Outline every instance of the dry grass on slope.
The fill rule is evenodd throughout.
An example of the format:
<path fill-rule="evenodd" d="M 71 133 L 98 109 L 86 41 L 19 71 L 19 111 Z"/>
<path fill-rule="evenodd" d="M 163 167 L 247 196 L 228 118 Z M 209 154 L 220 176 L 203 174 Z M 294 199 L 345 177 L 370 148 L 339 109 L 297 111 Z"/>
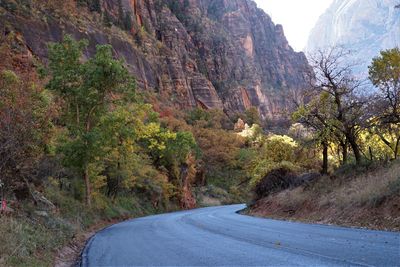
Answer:
<path fill-rule="evenodd" d="M 373 170 L 365 171 L 359 174 L 343 174 L 339 176 L 323 177 L 309 185 L 281 192 L 267 197 L 257 202 L 253 207 L 250 213 L 257 216 L 272 217 L 280 219 L 300 220 L 301 221 L 364 227 L 374 229 L 389 230 L 400 231 L 400 162 L 396 162 Z"/>

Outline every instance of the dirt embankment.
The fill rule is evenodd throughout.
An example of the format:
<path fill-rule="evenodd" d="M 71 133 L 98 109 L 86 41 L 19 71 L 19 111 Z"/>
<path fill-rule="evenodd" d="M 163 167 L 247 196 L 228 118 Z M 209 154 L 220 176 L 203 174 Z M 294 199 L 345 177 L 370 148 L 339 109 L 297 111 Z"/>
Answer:
<path fill-rule="evenodd" d="M 248 212 L 250 215 L 280 219 L 302 221 L 316 223 L 350 226 L 381 230 L 400 231 L 400 163 L 398 162 L 389 165 L 365 172 L 361 174 L 323 177 L 310 184 L 301 186 L 297 188 L 285 190 L 265 197 L 255 203 Z"/>

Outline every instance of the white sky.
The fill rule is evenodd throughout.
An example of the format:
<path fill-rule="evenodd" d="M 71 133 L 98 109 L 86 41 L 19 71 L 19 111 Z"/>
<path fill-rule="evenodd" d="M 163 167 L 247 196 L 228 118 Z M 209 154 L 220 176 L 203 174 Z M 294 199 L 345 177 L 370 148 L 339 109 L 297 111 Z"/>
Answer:
<path fill-rule="evenodd" d="M 303 50 L 307 42 L 309 34 L 312 29 L 319 18 L 334 0 L 255 0 L 258 6 L 263 9 L 266 13 L 270 15 L 275 24 L 282 24 L 287 38 L 294 50 L 299 51 Z"/>

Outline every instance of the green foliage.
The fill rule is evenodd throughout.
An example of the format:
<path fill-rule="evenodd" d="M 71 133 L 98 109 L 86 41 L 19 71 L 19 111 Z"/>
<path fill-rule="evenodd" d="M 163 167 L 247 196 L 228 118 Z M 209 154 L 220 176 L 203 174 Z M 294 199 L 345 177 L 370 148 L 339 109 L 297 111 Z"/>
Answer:
<path fill-rule="evenodd" d="M 84 41 L 77 42 L 67 35 L 62 42 L 49 45 L 49 66 L 51 78 L 48 84 L 48 89 L 52 90 L 64 101 L 63 114 L 63 120 L 69 132 L 66 139 L 60 144 L 60 151 L 64 156 L 64 161 L 65 166 L 73 168 L 79 173 L 83 173 L 86 182 L 87 198 L 88 204 L 90 200 L 90 181 L 99 178 L 104 165 L 97 160 L 104 154 L 101 133 L 98 129 L 101 125 L 101 121 L 111 108 L 125 105 L 134 99 L 134 91 L 135 85 L 134 81 L 129 75 L 122 62 L 112 59 L 111 46 L 97 46 L 97 51 L 94 57 L 85 62 L 81 61 L 82 52 L 88 43 Z"/>
<path fill-rule="evenodd" d="M 270 135 L 266 140 L 262 147 L 261 152 L 265 158 L 275 162 L 287 161 L 291 162 L 295 161 L 295 150 L 299 145 L 290 137 L 286 136 L 274 135 Z"/>
<path fill-rule="evenodd" d="M 261 123 L 261 121 L 259 113 L 257 108 L 255 107 L 251 107 L 245 111 L 244 118 L 243 118 L 246 123 L 250 126 L 251 126 L 254 124 L 260 125 Z"/>
<path fill-rule="evenodd" d="M 369 68 L 369 77 L 372 83 L 380 89 L 380 93 L 375 104 L 375 116 L 371 120 L 371 131 L 380 142 L 378 143 L 386 145 L 386 149 L 390 148 L 394 159 L 397 159 L 400 149 L 400 131 L 399 127 L 400 123 L 400 48 L 389 49 L 381 52 L 380 56 L 374 58 L 370 67 Z M 382 158 L 382 151 L 378 157 Z"/>
<path fill-rule="evenodd" d="M 367 151 L 368 155 L 367 157 L 371 160 L 381 160 L 396 159 L 400 154 L 399 148 L 400 138 L 400 125 L 393 124 L 389 124 L 381 125 L 376 119 L 372 119 L 371 122 L 370 128 L 361 132 L 360 137 L 360 143 L 364 150 Z"/>
<path fill-rule="evenodd" d="M 395 48 L 387 50 L 381 51 L 380 56 L 373 59 L 371 66 L 369 67 L 369 71 L 370 79 L 374 85 L 382 89 L 385 89 L 389 87 L 394 88 L 398 88 L 400 85 L 400 48 Z"/>
<path fill-rule="evenodd" d="M 169 141 L 165 150 L 161 156 L 165 160 L 170 163 L 175 161 L 179 163 L 185 162 L 189 154 L 194 154 L 200 157 L 200 152 L 196 142 L 191 132 L 178 132 L 175 138 Z"/>
<path fill-rule="evenodd" d="M 197 121 L 204 121 L 208 123 L 210 127 L 213 125 L 210 125 L 211 119 L 212 117 L 210 113 L 203 109 L 199 108 L 196 108 L 192 110 L 187 114 L 186 119 L 187 123 L 194 126 Z"/>
<path fill-rule="evenodd" d="M 271 135 L 265 139 L 261 147 L 257 151 L 258 156 L 254 158 L 251 164 L 249 173 L 251 177 L 250 186 L 253 187 L 263 178 L 271 171 L 278 168 L 284 168 L 296 172 L 301 170 L 302 162 L 298 161 L 301 159 L 297 155 L 298 144 L 291 138 L 287 136 Z"/>
<path fill-rule="evenodd" d="M 121 62 L 113 59 L 110 46 L 98 46 L 95 56 L 86 61 L 81 61 L 81 54 L 87 42 L 77 42 L 67 36 L 62 43 L 50 45 L 50 68 L 51 79 L 48 84 L 48 88 L 55 92 L 62 101 L 62 109 L 61 126 L 65 128 L 58 136 L 58 151 L 62 157 L 63 165 L 74 172 L 75 176 L 84 178 L 87 201 L 93 200 L 94 206 L 105 207 L 110 196 L 113 200 L 133 190 L 139 190 L 157 206 L 161 204 L 167 207 L 169 198 L 179 196 L 181 189 L 181 171 L 186 167 L 191 177 L 195 176 L 195 156 L 201 156 L 192 133 L 183 131 L 173 132 L 162 127 L 158 119 L 159 115 L 153 110 L 151 105 L 142 103 L 136 98 L 134 89 L 135 83 Z"/>
<path fill-rule="evenodd" d="M 219 129 L 223 128 L 226 129 L 231 127 L 229 119 L 222 111 L 214 109 L 215 110 L 205 110 L 200 108 L 196 108 L 188 112 L 185 118 L 186 122 L 190 125 L 205 128 Z"/>
<path fill-rule="evenodd" d="M 380 111 L 377 115 L 382 125 L 389 124 L 400 124 L 400 48 L 388 49 L 390 50 L 381 51 L 381 55 L 373 59 L 371 66 L 369 68 L 369 77 L 372 83 L 380 89 L 379 101 L 377 105 Z"/>

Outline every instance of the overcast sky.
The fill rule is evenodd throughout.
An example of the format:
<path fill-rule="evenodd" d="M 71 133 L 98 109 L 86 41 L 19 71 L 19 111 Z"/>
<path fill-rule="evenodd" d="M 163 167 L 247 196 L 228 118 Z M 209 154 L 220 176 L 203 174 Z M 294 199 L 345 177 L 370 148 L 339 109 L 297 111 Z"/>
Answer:
<path fill-rule="evenodd" d="M 255 0 L 258 6 L 265 10 L 265 12 L 271 16 L 275 24 L 282 24 L 289 43 L 296 51 L 301 51 L 305 46 L 310 32 L 319 18 L 334 0 L 259 0 Z"/>

